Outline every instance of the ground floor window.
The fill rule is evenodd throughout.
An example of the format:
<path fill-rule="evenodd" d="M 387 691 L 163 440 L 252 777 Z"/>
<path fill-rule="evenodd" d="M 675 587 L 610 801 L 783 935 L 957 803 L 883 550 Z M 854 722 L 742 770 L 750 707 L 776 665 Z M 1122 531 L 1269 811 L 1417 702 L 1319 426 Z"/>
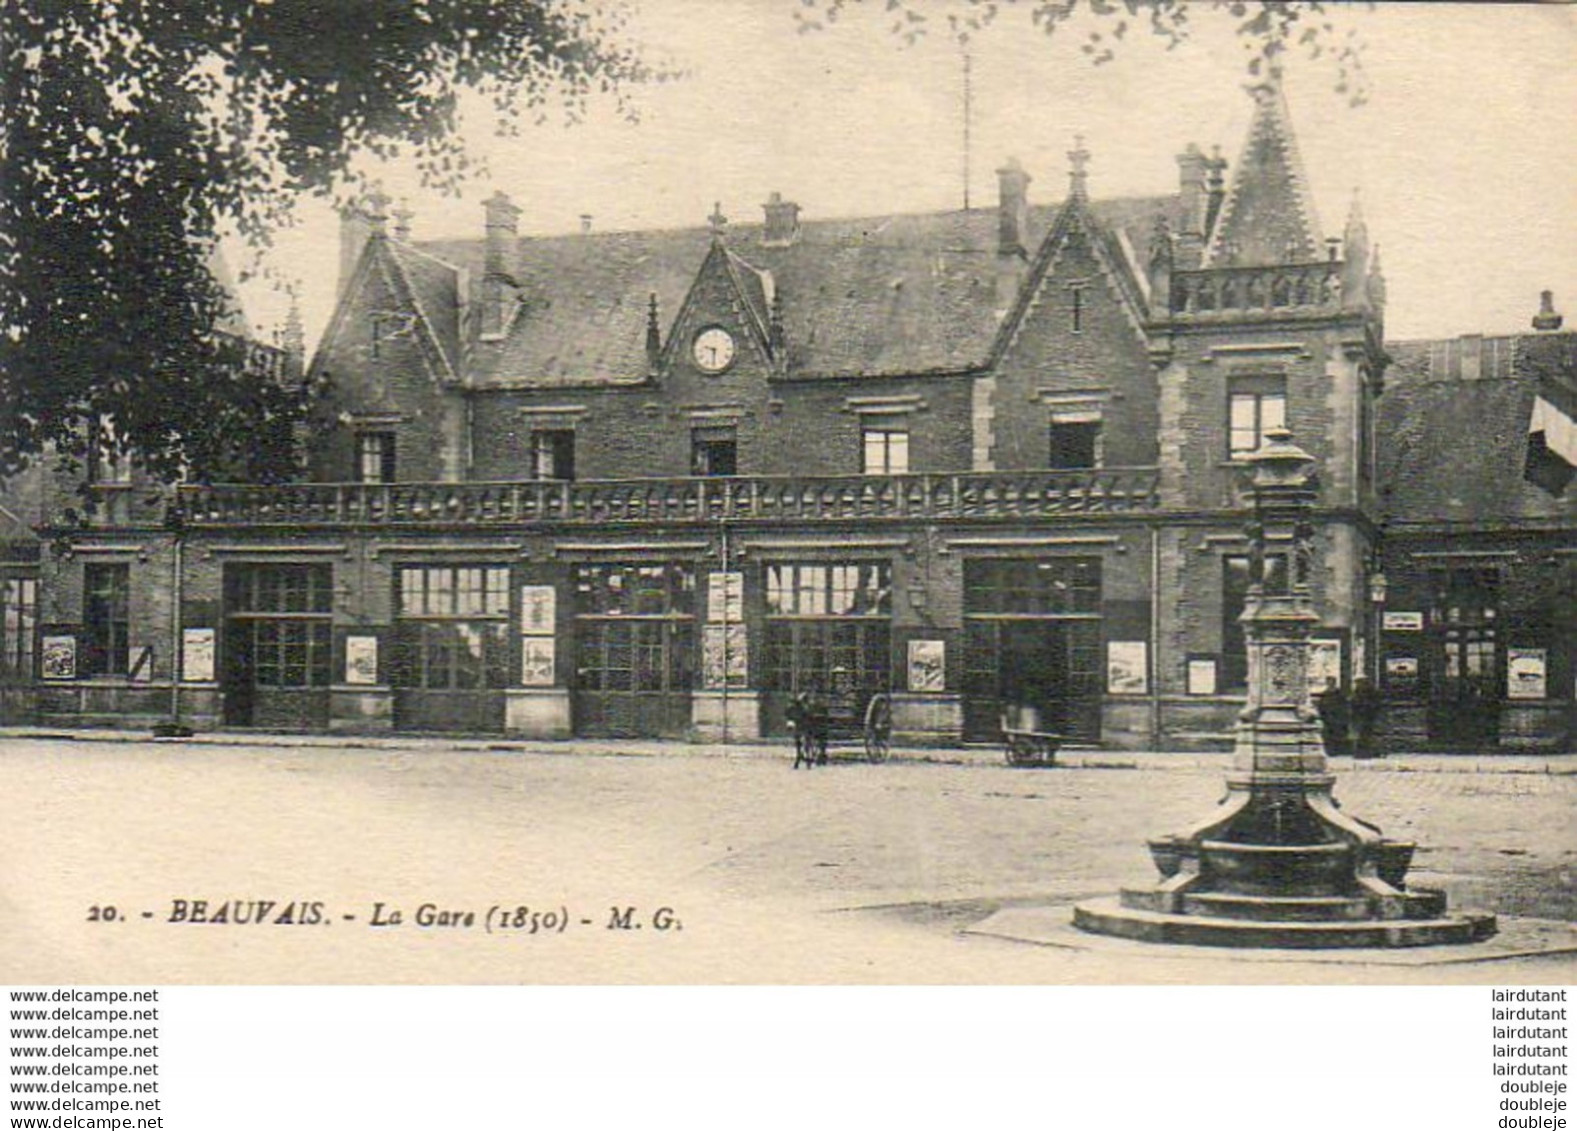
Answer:
<path fill-rule="evenodd" d="M 37 628 L 37 580 L 30 578 L 0 578 L 0 675 L 19 680 L 32 678 L 34 670 Z"/>
<path fill-rule="evenodd" d="M 228 645 L 231 679 L 256 688 L 286 689 L 327 687 L 332 681 L 331 567 L 325 564 L 258 564 L 232 567 L 227 573 L 227 607 L 230 626 Z"/>
<path fill-rule="evenodd" d="M 125 675 L 129 668 L 129 565 L 125 563 L 88 564 L 84 570 L 84 628 L 82 673 L 90 676 Z"/>
<path fill-rule="evenodd" d="M 664 619 L 620 620 L 607 619 L 584 622 L 578 625 L 577 646 L 579 654 L 578 683 L 580 690 L 614 692 L 651 692 L 688 691 L 693 685 L 693 663 L 694 635 L 690 623 Z"/>

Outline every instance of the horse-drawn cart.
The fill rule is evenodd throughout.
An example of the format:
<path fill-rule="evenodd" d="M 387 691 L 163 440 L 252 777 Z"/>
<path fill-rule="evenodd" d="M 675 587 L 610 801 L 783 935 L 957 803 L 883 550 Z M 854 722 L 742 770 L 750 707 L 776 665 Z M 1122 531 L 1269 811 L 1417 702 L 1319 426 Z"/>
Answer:
<path fill-rule="evenodd" d="M 853 690 L 828 696 L 802 692 L 791 699 L 786 712 L 787 720 L 795 738 L 795 767 L 827 764 L 829 747 L 837 744 L 856 745 L 862 749 L 866 760 L 873 763 L 886 762 L 890 753 L 892 726 L 891 698 L 884 692 L 868 693 Z"/>
<path fill-rule="evenodd" d="M 1061 734 L 1045 729 L 1040 711 L 1033 706 L 1011 705 L 1002 710 L 1001 729 L 1007 765 L 1022 767 L 1047 767 L 1056 765 L 1055 756 L 1063 738 Z"/>

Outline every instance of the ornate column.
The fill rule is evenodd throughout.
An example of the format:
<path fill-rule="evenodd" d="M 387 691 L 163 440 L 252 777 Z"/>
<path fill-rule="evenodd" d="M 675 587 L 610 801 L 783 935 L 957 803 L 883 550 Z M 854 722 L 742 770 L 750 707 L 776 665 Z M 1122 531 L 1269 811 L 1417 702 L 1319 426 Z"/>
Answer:
<path fill-rule="evenodd" d="M 1281 429 L 1250 458 L 1250 590 L 1242 618 L 1248 651 L 1248 695 L 1239 719 L 1226 796 L 1216 810 L 1183 832 L 1153 839 L 1149 846 L 1162 880 L 1150 887 L 1124 889 L 1116 899 L 1093 901 L 1075 908 L 1075 925 L 1087 931 L 1160 942 L 1218 945 L 1316 948 L 1421 945 L 1478 941 L 1495 933 L 1495 916 L 1473 912 L 1447 916 L 1444 892 L 1406 887 L 1405 878 L 1415 846 L 1383 837 L 1377 827 L 1344 813 L 1338 806 L 1308 682 L 1310 631 L 1318 622 L 1311 595 L 1314 529 L 1310 517 L 1319 490 L 1313 460 Z"/>

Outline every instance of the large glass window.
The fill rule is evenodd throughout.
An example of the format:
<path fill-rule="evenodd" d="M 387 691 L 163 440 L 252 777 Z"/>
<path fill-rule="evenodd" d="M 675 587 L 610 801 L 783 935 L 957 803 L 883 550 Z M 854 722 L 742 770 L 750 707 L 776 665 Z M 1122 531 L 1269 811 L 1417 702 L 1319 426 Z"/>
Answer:
<path fill-rule="evenodd" d="M 262 688 L 327 687 L 331 681 L 331 643 L 332 571 L 329 565 L 281 563 L 240 566 L 229 577 L 228 603 L 231 619 L 231 631 L 237 635 L 229 644 L 249 656 L 252 685 Z"/>
<path fill-rule="evenodd" d="M 769 564 L 765 569 L 766 624 L 765 687 L 772 691 L 824 693 L 847 691 L 867 694 L 888 689 L 890 662 L 891 563 L 882 562 Z"/>
<path fill-rule="evenodd" d="M 1287 427 L 1285 379 L 1280 377 L 1265 377 L 1235 381 L 1229 392 L 1229 456 L 1239 459 L 1256 451 L 1264 445 L 1266 436 L 1270 431 Z"/>
<path fill-rule="evenodd" d="M 397 577 L 398 618 L 394 669 L 396 686 L 438 690 L 474 690 L 509 686 L 509 569 L 501 566 L 423 566 L 400 568 Z"/>
<path fill-rule="evenodd" d="M 583 691 L 622 692 L 662 692 L 690 690 L 694 683 L 694 646 L 695 574 L 682 564 L 587 563 L 575 568 L 575 593 L 577 624 L 577 687 Z"/>
<path fill-rule="evenodd" d="M 1045 558 L 1031 562 L 1014 559 L 977 559 L 966 562 L 966 606 L 973 615 L 1005 614 L 1038 615 L 1100 614 L 1101 606 L 1101 564 L 1099 558 Z"/>
<path fill-rule="evenodd" d="M 81 669 L 84 675 L 126 675 L 129 665 L 129 565 L 122 563 L 88 564 L 84 570 L 84 633 Z"/>
<path fill-rule="evenodd" d="M 0 578 L 0 673 L 18 679 L 32 678 L 34 668 L 37 624 L 37 581 L 30 578 Z"/>

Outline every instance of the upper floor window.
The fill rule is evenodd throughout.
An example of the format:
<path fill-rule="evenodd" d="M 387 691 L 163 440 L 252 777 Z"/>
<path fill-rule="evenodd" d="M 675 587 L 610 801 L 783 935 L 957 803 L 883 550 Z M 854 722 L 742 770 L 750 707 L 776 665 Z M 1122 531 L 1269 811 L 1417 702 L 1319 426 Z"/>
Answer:
<path fill-rule="evenodd" d="M 1285 378 L 1277 376 L 1234 381 L 1230 387 L 1228 408 L 1229 454 L 1232 458 L 1240 458 L 1259 450 L 1265 443 L 1268 432 L 1287 426 Z"/>
<path fill-rule="evenodd" d="M 571 429 L 545 429 L 532 431 L 530 441 L 530 464 L 532 477 L 541 480 L 573 480 L 575 476 L 574 464 L 575 444 L 575 432 Z"/>
<path fill-rule="evenodd" d="M 909 457 L 909 433 L 905 427 L 883 424 L 867 424 L 862 431 L 862 471 L 866 475 L 903 474 L 910 470 Z"/>
<path fill-rule="evenodd" d="M 1098 416 L 1068 414 L 1054 416 L 1050 425 L 1049 446 L 1049 467 L 1053 469 L 1085 469 L 1098 467 L 1100 463 L 1100 446 L 1102 423 Z"/>
<path fill-rule="evenodd" d="M 129 565 L 124 563 L 87 564 L 84 569 L 84 630 L 82 670 L 85 675 L 125 675 L 129 667 Z"/>
<path fill-rule="evenodd" d="M 359 482 L 375 484 L 395 482 L 396 465 L 395 460 L 395 435 L 388 432 L 362 432 L 357 435 L 357 478 Z"/>
<path fill-rule="evenodd" d="M 696 476 L 732 476 L 738 474 L 737 443 L 734 428 L 698 428 L 692 432 L 692 474 Z"/>
<path fill-rule="evenodd" d="M 1074 333 L 1081 333 L 1084 327 L 1084 287 L 1075 285 L 1070 292 L 1070 302 L 1071 328 Z"/>

